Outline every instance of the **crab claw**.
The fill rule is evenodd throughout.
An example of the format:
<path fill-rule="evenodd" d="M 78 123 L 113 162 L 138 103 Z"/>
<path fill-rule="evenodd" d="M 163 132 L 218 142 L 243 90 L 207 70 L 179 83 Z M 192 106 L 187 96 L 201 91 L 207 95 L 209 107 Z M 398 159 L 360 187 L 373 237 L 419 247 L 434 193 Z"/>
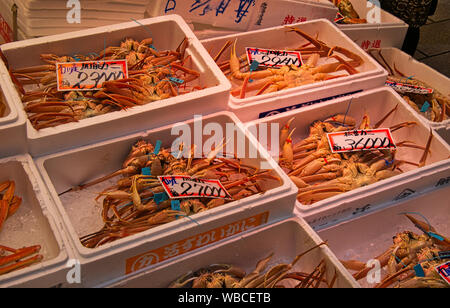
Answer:
<path fill-rule="evenodd" d="M 422 157 L 419 162 L 419 167 L 421 167 L 425 166 L 431 144 L 433 137 L 433 132 L 431 128 L 430 127 L 430 132 L 428 140 L 425 148 L 424 153 Z"/>

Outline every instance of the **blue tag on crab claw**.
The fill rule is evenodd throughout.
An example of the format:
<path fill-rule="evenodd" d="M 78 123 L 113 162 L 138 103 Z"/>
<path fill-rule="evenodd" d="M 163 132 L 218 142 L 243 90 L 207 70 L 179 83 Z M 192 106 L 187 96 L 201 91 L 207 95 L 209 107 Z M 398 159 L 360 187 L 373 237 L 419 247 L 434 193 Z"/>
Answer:
<path fill-rule="evenodd" d="M 428 235 L 431 237 L 438 239 L 440 241 L 444 241 L 444 238 L 441 236 L 432 232 L 428 232 Z"/>
<path fill-rule="evenodd" d="M 142 175 L 149 176 L 151 176 L 151 171 L 150 167 L 144 167 L 146 168 L 142 168 Z"/>
<path fill-rule="evenodd" d="M 421 113 L 422 111 L 423 113 L 427 111 L 428 111 L 428 110 L 430 107 L 430 103 L 427 101 L 426 100 L 421 109 Z"/>
<path fill-rule="evenodd" d="M 166 193 L 164 192 L 160 193 L 158 193 L 154 194 L 154 200 L 157 205 L 158 205 L 163 202 L 169 199 Z"/>
<path fill-rule="evenodd" d="M 175 211 L 181 211 L 180 201 L 178 200 L 172 200 L 171 203 L 171 209 Z"/>
<path fill-rule="evenodd" d="M 425 274 L 423 269 L 421 265 L 422 264 L 416 264 L 418 265 L 414 266 L 414 270 L 417 277 L 425 277 Z"/>
<path fill-rule="evenodd" d="M 161 140 L 158 140 L 155 145 L 155 147 L 154 154 L 157 155 L 159 154 L 161 148 L 162 142 Z"/>

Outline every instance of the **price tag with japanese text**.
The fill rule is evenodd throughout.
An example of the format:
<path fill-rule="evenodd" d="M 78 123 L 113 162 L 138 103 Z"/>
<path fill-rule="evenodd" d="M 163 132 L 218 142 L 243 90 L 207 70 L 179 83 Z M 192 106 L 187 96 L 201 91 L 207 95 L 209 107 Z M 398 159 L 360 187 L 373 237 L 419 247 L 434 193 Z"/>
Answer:
<path fill-rule="evenodd" d="M 81 62 L 61 63 L 57 63 L 57 79 L 58 91 L 88 91 L 101 89 L 102 85 L 105 81 L 109 81 L 128 78 L 127 60 L 112 60 L 110 61 L 95 61 Z"/>
<path fill-rule="evenodd" d="M 331 133 L 327 134 L 328 140 L 333 153 L 348 152 L 364 150 L 385 149 L 395 149 L 396 147 L 390 129 L 374 129 L 372 130 L 358 130 L 341 132 Z"/>
<path fill-rule="evenodd" d="M 250 64 L 256 61 L 259 63 L 259 66 L 274 67 L 281 67 L 285 65 L 294 65 L 299 67 L 303 64 L 300 52 L 296 51 L 273 50 L 248 47 L 246 49 L 247 53 L 247 57 Z"/>
<path fill-rule="evenodd" d="M 171 199 L 190 198 L 208 198 L 219 199 L 234 200 L 226 190 L 219 180 L 209 180 L 194 178 L 187 176 L 159 176 L 158 178 Z"/>

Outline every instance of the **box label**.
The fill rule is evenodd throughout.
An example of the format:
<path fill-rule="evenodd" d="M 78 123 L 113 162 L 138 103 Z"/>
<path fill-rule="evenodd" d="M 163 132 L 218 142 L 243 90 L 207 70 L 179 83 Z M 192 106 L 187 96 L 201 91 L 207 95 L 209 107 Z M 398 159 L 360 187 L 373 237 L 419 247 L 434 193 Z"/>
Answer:
<path fill-rule="evenodd" d="M 176 257 L 203 247 L 238 234 L 255 228 L 268 222 L 269 212 L 265 212 L 260 214 L 241 220 L 223 226 L 182 240 L 139 255 L 126 260 L 126 266 L 125 273 L 130 274 L 148 267 Z"/>
<path fill-rule="evenodd" d="M 445 263 L 436 267 L 436 270 L 443 279 L 449 284 L 450 284 L 450 261 L 449 261 Z"/>
<path fill-rule="evenodd" d="M 434 90 L 431 88 L 427 88 L 413 85 L 409 84 L 399 83 L 390 81 L 386 81 L 386 85 L 392 87 L 396 92 L 403 93 L 412 93 L 425 95 L 432 94 Z"/>
<path fill-rule="evenodd" d="M 328 133 L 327 136 L 329 143 L 333 153 L 350 152 L 363 150 L 386 149 L 395 149 L 396 147 L 391 134 L 390 129 L 376 129 L 372 130 L 358 130 L 332 133 Z"/>
<path fill-rule="evenodd" d="M 255 48 L 251 47 L 246 47 L 248 61 L 250 65 L 255 61 L 259 63 L 259 66 L 272 67 L 281 67 L 285 65 L 294 65 L 299 67 L 303 64 L 300 52 L 296 51 L 275 50 Z"/>
<path fill-rule="evenodd" d="M 210 180 L 194 178 L 189 176 L 159 176 L 158 178 L 171 199 L 192 198 L 206 198 L 221 199 L 234 200 L 219 180 Z"/>
<path fill-rule="evenodd" d="M 95 61 L 81 62 L 57 63 L 57 79 L 58 91 L 83 91 L 100 90 L 102 86 L 102 82 L 128 78 L 127 60 L 112 60 L 110 61 Z"/>

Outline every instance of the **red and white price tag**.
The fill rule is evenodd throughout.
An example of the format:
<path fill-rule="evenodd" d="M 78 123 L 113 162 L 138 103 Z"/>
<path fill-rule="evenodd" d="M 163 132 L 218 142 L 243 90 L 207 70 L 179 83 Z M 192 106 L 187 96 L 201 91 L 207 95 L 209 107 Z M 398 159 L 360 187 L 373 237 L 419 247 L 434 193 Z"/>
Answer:
<path fill-rule="evenodd" d="M 431 88 L 427 88 L 413 85 L 409 84 L 399 83 L 390 81 L 386 81 L 386 85 L 392 87 L 396 92 L 403 93 L 413 93 L 425 95 L 430 94 L 431 94 L 435 91 Z"/>
<path fill-rule="evenodd" d="M 208 198 L 219 199 L 234 200 L 226 190 L 219 180 L 209 180 L 194 178 L 187 176 L 159 176 L 158 178 L 171 199 L 192 198 Z"/>
<path fill-rule="evenodd" d="M 396 146 L 391 134 L 390 129 L 375 129 L 373 130 L 357 130 L 342 132 L 331 133 L 327 134 L 330 147 L 333 153 L 348 152 L 379 149 L 395 149 Z"/>
<path fill-rule="evenodd" d="M 82 91 L 101 90 L 103 82 L 108 81 L 128 78 L 127 60 L 109 60 L 107 61 L 95 61 L 81 62 L 57 63 L 57 79 L 58 91 Z"/>
<path fill-rule="evenodd" d="M 294 65 L 299 67 L 303 65 L 302 57 L 300 52 L 296 51 L 275 50 L 246 47 L 247 57 L 250 65 L 255 61 L 259 63 L 260 66 L 273 67 L 281 67 L 287 65 Z"/>
<path fill-rule="evenodd" d="M 450 284 L 450 261 L 449 261 L 445 263 L 436 267 L 436 270 L 443 279 L 449 284 Z"/>

